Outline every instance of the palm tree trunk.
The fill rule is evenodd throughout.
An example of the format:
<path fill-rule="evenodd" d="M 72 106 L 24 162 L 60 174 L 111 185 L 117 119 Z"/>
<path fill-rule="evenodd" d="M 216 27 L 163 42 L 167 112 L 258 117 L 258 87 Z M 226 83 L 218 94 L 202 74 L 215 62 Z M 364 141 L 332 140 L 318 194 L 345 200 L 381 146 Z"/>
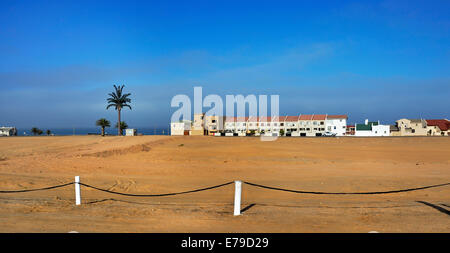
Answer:
<path fill-rule="evenodd" d="M 121 110 L 119 107 L 118 112 L 118 136 L 121 136 L 122 135 L 121 126 Z"/>
<path fill-rule="evenodd" d="M 104 136 L 104 132 L 105 128 L 103 125 L 101 129 L 102 129 L 102 134 L 101 132 L 102 136 Z"/>

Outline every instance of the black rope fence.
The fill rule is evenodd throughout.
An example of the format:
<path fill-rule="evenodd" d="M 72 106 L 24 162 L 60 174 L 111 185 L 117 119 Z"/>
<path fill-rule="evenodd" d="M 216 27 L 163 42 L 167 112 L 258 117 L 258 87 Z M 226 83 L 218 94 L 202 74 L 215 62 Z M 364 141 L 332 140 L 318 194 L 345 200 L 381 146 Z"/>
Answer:
<path fill-rule="evenodd" d="M 450 182 L 448 183 L 433 185 L 421 187 L 405 189 L 397 190 L 386 191 L 368 192 L 324 192 L 312 191 L 294 190 L 274 187 L 257 184 L 249 182 L 243 181 L 245 184 L 257 187 L 262 188 L 273 190 L 283 191 L 288 192 L 304 194 L 311 194 L 344 195 L 364 195 L 383 194 L 398 193 L 403 192 L 407 192 L 420 190 L 445 186 L 450 185 Z"/>
<path fill-rule="evenodd" d="M 187 191 L 171 193 L 157 194 L 131 194 L 118 192 L 100 188 L 86 184 L 80 182 L 79 184 L 86 187 L 105 192 L 113 194 L 123 195 L 123 196 L 144 197 L 154 197 L 169 196 L 176 195 L 185 194 L 203 191 L 209 190 L 225 186 L 234 183 L 234 181 L 233 181 L 225 183 L 209 187 L 203 188 Z"/>
<path fill-rule="evenodd" d="M 63 187 L 74 184 L 74 182 L 71 182 L 69 183 L 53 186 L 43 188 L 31 189 L 18 190 L 4 191 L 0 191 L 0 193 L 16 193 L 27 192 L 38 191 L 54 189 Z"/>
<path fill-rule="evenodd" d="M 313 191 L 295 190 L 275 187 L 269 186 L 243 181 L 243 183 L 252 186 L 267 189 L 281 191 L 304 194 L 312 194 L 335 195 L 364 195 L 383 194 L 387 194 L 414 191 L 445 186 L 450 185 L 450 182 L 441 184 L 425 186 L 421 187 L 386 191 L 362 192 L 327 192 Z M 228 185 L 233 184 L 234 181 L 229 182 L 213 186 L 186 191 L 169 193 L 157 194 L 133 194 L 120 192 L 104 189 L 87 184 L 79 182 L 78 184 L 86 187 L 105 192 L 112 194 L 127 196 L 138 197 L 156 197 L 178 195 L 191 193 L 204 191 L 222 187 Z M 37 191 L 49 190 L 63 187 L 75 184 L 75 182 L 70 182 L 68 183 L 42 188 L 32 189 L 16 190 L 4 191 L 0 191 L 0 193 L 17 193 Z"/>

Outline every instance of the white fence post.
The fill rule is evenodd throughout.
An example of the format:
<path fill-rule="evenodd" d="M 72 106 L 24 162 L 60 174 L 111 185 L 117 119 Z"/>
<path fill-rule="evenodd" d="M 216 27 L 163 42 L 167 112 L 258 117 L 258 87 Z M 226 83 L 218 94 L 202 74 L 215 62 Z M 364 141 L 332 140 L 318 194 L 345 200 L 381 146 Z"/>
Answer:
<path fill-rule="evenodd" d="M 76 205 L 80 205 L 81 203 L 80 185 L 79 182 L 80 182 L 80 178 L 79 176 L 75 176 L 75 193 L 76 201 Z"/>
<path fill-rule="evenodd" d="M 242 186 L 242 182 L 240 181 L 235 181 L 235 191 L 234 208 L 234 214 L 235 216 L 240 215 L 241 211 L 241 198 Z"/>

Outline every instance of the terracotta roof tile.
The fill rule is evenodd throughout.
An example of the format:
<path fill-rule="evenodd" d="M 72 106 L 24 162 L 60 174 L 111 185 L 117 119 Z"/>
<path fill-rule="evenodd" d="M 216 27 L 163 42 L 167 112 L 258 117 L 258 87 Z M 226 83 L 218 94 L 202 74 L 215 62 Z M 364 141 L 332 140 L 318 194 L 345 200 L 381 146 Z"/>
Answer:
<path fill-rule="evenodd" d="M 299 120 L 311 120 L 313 116 L 314 115 L 300 115 Z"/>
<path fill-rule="evenodd" d="M 347 115 L 327 115 L 327 118 L 332 119 L 348 119 Z"/>
<path fill-rule="evenodd" d="M 236 117 L 230 117 L 228 115 L 225 119 L 225 122 L 235 122 L 236 121 Z"/>
<path fill-rule="evenodd" d="M 248 120 L 250 122 L 257 122 L 258 121 L 258 117 L 256 116 L 250 116 Z"/>
<path fill-rule="evenodd" d="M 238 122 L 247 122 L 248 118 L 249 117 L 237 117 L 236 120 Z"/>
<path fill-rule="evenodd" d="M 327 116 L 328 115 L 322 114 L 318 114 L 316 115 L 317 114 L 313 115 L 312 121 L 313 120 L 325 120 Z"/>
<path fill-rule="evenodd" d="M 265 116 L 267 117 L 259 117 L 259 122 L 267 122 L 271 121 L 271 117 L 269 116 L 270 117 Z"/>
<path fill-rule="evenodd" d="M 274 117 L 268 116 L 266 117 L 260 117 L 259 120 L 261 122 L 279 121 L 284 119 L 284 116 L 280 116 Z"/>
<path fill-rule="evenodd" d="M 284 120 L 284 121 L 293 122 L 297 122 L 299 118 L 299 116 L 286 116 Z"/>
<path fill-rule="evenodd" d="M 426 120 L 428 126 L 437 126 L 439 127 L 441 131 L 445 131 L 449 130 L 450 126 L 450 121 L 445 119 L 435 119 L 433 120 Z"/>

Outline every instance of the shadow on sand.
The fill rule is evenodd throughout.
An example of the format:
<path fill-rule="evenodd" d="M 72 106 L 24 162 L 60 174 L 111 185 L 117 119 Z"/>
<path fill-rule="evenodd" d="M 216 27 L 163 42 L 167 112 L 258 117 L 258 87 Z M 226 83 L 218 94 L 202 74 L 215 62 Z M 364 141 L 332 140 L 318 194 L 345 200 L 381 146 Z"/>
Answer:
<path fill-rule="evenodd" d="M 450 211 L 446 209 L 436 205 L 423 201 L 417 201 L 415 202 L 420 203 L 431 207 L 441 212 L 450 216 Z M 446 204 L 445 206 L 447 206 Z"/>

